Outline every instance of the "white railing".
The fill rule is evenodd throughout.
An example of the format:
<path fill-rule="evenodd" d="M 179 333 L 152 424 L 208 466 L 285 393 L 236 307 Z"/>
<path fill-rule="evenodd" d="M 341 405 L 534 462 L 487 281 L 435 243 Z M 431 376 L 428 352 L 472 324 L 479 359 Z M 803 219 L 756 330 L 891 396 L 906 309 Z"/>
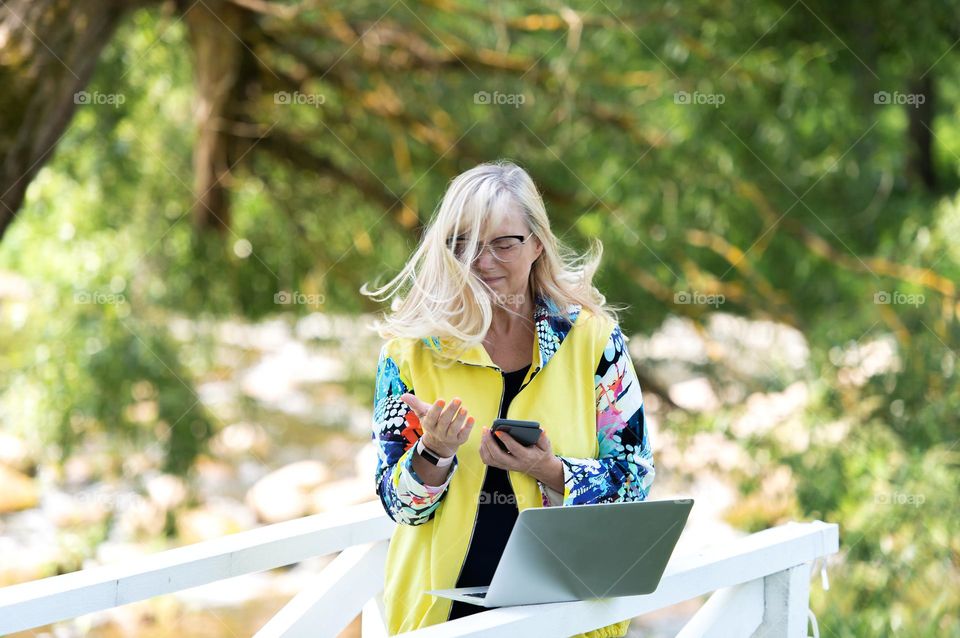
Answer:
<path fill-rule="evenodd" d="M 371 502 L 342 511 L 302 518 L 155 554 L 132 565 L 102 566 L 0 589 L 0 634 L 27 629 L 249 573 L 288 565 L 316 556 L 341 552 L 317 577 L 317 585 L 298 594 L 257 633 L 256 637 L 335 636 L 361 613 L 363 638 L 386 636 L 382 602 L 383 572 L 388 542 L 395 524 L 385 515 L 379 502 Z M 812 562 L 839 551 L 838 525 L 816 521 L 781 525 L 722 545 L 672 558 L 656 592 L 647 595 L 495 609 L 404 634 L 408 638 L 434 638 L 458 636 L 567 636 L 644 614 L 715 591 L 679 634 L 683 638 L 714 636 L 763 636 L 796 638 L 807 635 L 809 585 Z"/>

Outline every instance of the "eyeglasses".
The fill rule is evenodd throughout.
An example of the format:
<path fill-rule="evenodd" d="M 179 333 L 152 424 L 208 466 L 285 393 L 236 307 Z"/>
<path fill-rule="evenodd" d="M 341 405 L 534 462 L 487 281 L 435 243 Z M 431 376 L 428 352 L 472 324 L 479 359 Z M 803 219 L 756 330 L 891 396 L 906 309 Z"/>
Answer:
<path fill-rule="evenodd" d="M 481 243 L 474 261 L 479 260 L 485 250 L 489 249 L 494 258 L 501 262 L 510 262 L 516 259 L 520 252 L 519 247 L 527 241 L 533 234 L 532 232 L 525 237 L 521 235 L 510 235 L 499 237 L 493 240 L 489 244 Z M 448 240 L 447 245 L 454 253 L 458 259 L 462 259 L 468 244 L 466 240 L 457 238 Z"/>

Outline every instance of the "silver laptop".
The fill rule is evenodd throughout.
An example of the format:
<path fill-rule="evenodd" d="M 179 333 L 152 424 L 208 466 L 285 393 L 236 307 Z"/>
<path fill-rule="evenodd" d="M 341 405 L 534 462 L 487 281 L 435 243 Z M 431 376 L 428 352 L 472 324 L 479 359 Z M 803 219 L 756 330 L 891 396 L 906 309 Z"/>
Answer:
<path fill-rule="evenodd" d="M 686 522 L 694 499 L 677 499 L 555 507 L 529 508 L 520 512 L 490 585 L 430 591 L 425 593 L 485 607 L 497 607 L 570 601 L 645 594 L 655 591 Z"/>

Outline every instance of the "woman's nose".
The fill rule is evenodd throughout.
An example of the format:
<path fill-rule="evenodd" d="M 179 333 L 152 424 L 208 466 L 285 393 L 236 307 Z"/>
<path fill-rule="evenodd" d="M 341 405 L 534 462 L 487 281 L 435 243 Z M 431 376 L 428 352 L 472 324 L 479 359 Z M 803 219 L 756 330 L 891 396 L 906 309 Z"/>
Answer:
<path fill-rule="evenodd" d="M 497 264 L 497 260 L 492 255 L 489 247 L 484 246 L 481 250 L 480 254 L 475 258 L 475 264 L 482 270 L 486 271 Z"/>

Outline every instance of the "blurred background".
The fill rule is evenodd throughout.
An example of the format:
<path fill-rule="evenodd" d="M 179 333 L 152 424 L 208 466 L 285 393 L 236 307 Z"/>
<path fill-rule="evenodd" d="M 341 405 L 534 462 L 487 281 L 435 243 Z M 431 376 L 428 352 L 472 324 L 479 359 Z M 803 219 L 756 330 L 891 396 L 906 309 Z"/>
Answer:
<path fill-rule="evenodd" d="M 960 511 L 957 507 L 960 413 L 958 374 L 960 245 L 960 5 L 954 2 L 772 0 L 704 2 L 405 0 L 378 2 L 231 0 L 0 1 L 0 572 L 0 586 L 144 556 L 168 548 L 375 498 L 370 426 L 379 337 L 366 327 L 379 308 L 357 292 L 363 281 L 384 282 L 402 266 L 452 177 L 480 162 L 508 157 L 528 169 L 542 190 L 557 235 L 579 250 L 598 237 L 606 248 L 598 285 L 611 302 L 630 306 L 621 318 L 644 390 L 657 467 L 653 499 L 686 492 L 698 499 L 684 543 L 718 542 L 793 519 L 839 522 L 842 550 L 829 565 L 831 589 L 813 584 L 810 599 L 824 636 L 960 636 Z M 38 631 L 34 635 L 232 636 L 253 634 L 330 556 L 307 564 L 132 605 Z M 672 635 L 700 601 L 634 622 L 630 636 Z"/>

